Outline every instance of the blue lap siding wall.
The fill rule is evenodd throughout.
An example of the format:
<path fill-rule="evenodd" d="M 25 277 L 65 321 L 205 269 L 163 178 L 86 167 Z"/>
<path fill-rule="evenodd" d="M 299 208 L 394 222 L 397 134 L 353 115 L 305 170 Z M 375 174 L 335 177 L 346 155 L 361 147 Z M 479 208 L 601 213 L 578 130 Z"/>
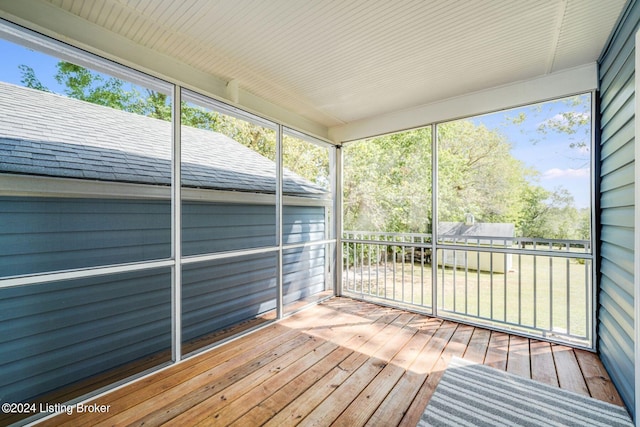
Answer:
<path fill-rule="evenodd" d="M 162 269 L 0 289 L 0 348 L 4 349 L 0 363 L 0 400 L 19 402 L 143 357 L 164 352 L 170 357 L 171 335 L 171 270 Z M 170 206 L 169 201 L 18 197 L 1 197 L 0 205 L 0 270 L 4 276 L 11 276 L 165 258 L 170 256 Z M 183 265 L 182 335 L 185 342 L 262 314 L 276 307 L 277 255 L 273 252 Z M 185 255 L 199 254 L 275 245 L 275 207 L 266 205 L 185 202 L 183 212 L 184 233 L 183 244 Z M 285 304 L 325 290 L 325 260 L 324 245 L 285 250 L 283 257 L 283 289 Z M 287 207 L 283 220 L 283 242 L 292 243 L 322 239 L 325 232 L 324 207 Z"/>
<path fill-rule="evenodd" d="M 598 310 L 598 347 L 601 358 L 628 409 L 633 413 L 635 396 L 634 381 L 634 300 L 635 296 L 634 281 L 634 234 L 636 225 L 634 221 L 634 200 L 635 86 L 635 36 L 640 20 L 640 5 L 632 0 L 623 15 L 609 45 L 599 61 L 600 95 L 600 128 L 601 132 L 600 157 L 600 254 L 601 258 L 599 279 Z"/>

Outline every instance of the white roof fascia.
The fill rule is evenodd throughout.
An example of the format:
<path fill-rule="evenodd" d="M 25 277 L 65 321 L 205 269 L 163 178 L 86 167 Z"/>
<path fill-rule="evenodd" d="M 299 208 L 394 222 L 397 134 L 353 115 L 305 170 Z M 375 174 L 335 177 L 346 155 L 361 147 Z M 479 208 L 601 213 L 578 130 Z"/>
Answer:
<path fill-rule="evenodd" d="M 396 112 L 335 127 L 329 129 L 329 135 L 332 140 L 339 142 L 346 142 L 421 127 L 428 125 L 507 109 L 598 90 L 598 74 L 596 62 L 586 65 L 511 84 L 485 90 Z"/>

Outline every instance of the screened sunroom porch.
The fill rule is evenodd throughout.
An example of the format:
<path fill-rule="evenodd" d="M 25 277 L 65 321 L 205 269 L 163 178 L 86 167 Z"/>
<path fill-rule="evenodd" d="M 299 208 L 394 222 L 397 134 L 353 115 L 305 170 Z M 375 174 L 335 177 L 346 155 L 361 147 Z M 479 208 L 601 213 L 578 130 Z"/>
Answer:
<path fill-rule="evenodd" d="M 555 15 L 559 30 L 548 29 L 554 53 L 542 69 L 520 64 L 522 71 L 476 80 L 487 63 L 468 53 L 465 58 L 478 66 L 476 75 L 450 73 L 468 85 L 427 97 L 399 81 L 380 105 L 363 95 L 375 87 L 343 83 L 340 90 L 317 80 L 324 89 L 298 96 L 273 73 L 271 80 L 252 69 L 253 82 L 235 62 L 217 72 L 168 50 L 154 52 L 152 39 L 136 38 L 146 31 L 165 31 L 199 10 L 204 14 L 208 5 L 195 3 L 189 12 L 142 3 L 104 5 L 38 1 L 2 4 L 3 37 L 20 73 L 2 89 L 6 103 L 2 138 L 5 221 L 2 286 L 8 332 L 4 346 L 14 352 L 7 362 L 7 396 L 29 400 L 145 359 L 138 367 L 69 399 L 81 399 L 165 366 L 178 366 L 236 336 L 240 330 L 252 331 L 337 294 L 461 322 L 476 328 L 486 327 L 561 346 L 568 344 L 599 352 L 628 409 L 633 409 L 633 291 L 629 291 L 629 229 L 627 189 L 616 180 L 628 167 L 618 141 L 599 150 L 600 140 L 620 137 L 611 125 L 629 129 L 613 112 L 628 111 L 628 102 L 614 94 L 627 74 L 629 60 L 620 57 L 624 23 L 613 29 L 624 3 L 600 7 L 592 2 L 542 2 L 526 11 L 514 11 L 495 1 L 482 2 L 488 28 L 503 31 L 502 23 L 526 14 L 537 27 Z M 576 95 L 589 97 L 587 233 L 578 237 L 526 236 L 518 219 L 489 215 L 476 203 L 472 209 L 447 204 L 446 186 L 458 192 L 459 183 L 448 180 L 441 129 L 463 116 L 473 122 L 482 114 Z M 375 136 L 428 127 L 429 171 L 422 170 L 428 192 L 420 194 L 417 218 L 427 226 L 354 228 L 347 207 L 349 176 L 358 144 L 376 145 Z M 485 229 L 483 224 L 512 224 L 515 231 L 507 236 L 452 227 Z M 426 5 L 398 4 L 396 13 L 419 16 L 429 10 Z M 330 16 L 275 2 L 272 9 L 307 16 Z M 206 47 L 175 31 L 166 40 L 184 41 L 194 52 Z M 215 40 L 246 41 L 252 31 L 242 34 L 218 33 Z M 355 3 L 340 12 L 356 21 L 365 11 Z M 444 16 L 464 15 L 473 9 L 437 7 Z M 591 50 L 564 47 L 580 34 Z M 591 32 L 573 32 L 579 22 L 592 22 Z M 30 56 L 31 52 L 48 54 L 49 67 Z M 629 3 L 622 16 L 631 23 L 635 5 Z M 231 15 L 249 6 L 223 5 Z M 392 175 L 396 170 L 377 164 L 371 168 Z M 337 107 L 322 97 L 330 95 L 343 103 Z M 500 9 L 505 13 L 497 21 L 490 15 Z M 270 17 L 268 8 L 250 12 Z M 408 181 L 424 182 L 409 173 Z M 46 37 L 71 42 L 66 46 Z M 193 30 L 203 23 L 194 18 Z"/>

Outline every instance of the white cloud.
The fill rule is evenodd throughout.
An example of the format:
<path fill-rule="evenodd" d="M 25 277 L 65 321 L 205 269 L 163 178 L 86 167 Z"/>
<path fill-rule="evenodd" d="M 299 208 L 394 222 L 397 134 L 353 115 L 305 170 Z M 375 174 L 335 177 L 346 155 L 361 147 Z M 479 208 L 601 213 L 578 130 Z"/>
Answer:
<path fill-rule="evenodd" d="M 574 169 L 570 168 L 566 169 L 553 168 L 548 170 L 543 173 L 541 178 L 545 180 L 564 178 L 570 179 L 571 178 L 589 178 L 589 169 L 585 168 L 579 169 Z"/>
<path fill-rule="evenodd" d="M 583 120 L 589 120 L 591 116 L 590 112 L 566 112 L 564 113 L 559 113 L 552 117 L 539 123 L 538 127 L 544 127 L 565 126 L 569 125 L 568 117 L 572 117 L 576 122 Z"/>

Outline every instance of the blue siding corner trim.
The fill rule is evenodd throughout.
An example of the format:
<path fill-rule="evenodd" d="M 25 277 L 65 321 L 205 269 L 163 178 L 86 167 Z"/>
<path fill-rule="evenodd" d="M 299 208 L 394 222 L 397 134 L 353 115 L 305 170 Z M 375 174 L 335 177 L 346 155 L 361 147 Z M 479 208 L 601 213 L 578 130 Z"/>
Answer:
<path fill-rule="evenodd" d="M 630 2 L 606 51 L 599 62 L 601 133 L 600 160 L 600 242 L 601 262 L 600 266 L 598 306 L 598 348 L 601 358 L 629 411 L 634 415 L 635 406 L 634 327 L 634 235 L 635 231 L 634 214 L 636 203 L 634 194 L 635 122 L 635 35 L 640 23 L 640 3 Z"/>

